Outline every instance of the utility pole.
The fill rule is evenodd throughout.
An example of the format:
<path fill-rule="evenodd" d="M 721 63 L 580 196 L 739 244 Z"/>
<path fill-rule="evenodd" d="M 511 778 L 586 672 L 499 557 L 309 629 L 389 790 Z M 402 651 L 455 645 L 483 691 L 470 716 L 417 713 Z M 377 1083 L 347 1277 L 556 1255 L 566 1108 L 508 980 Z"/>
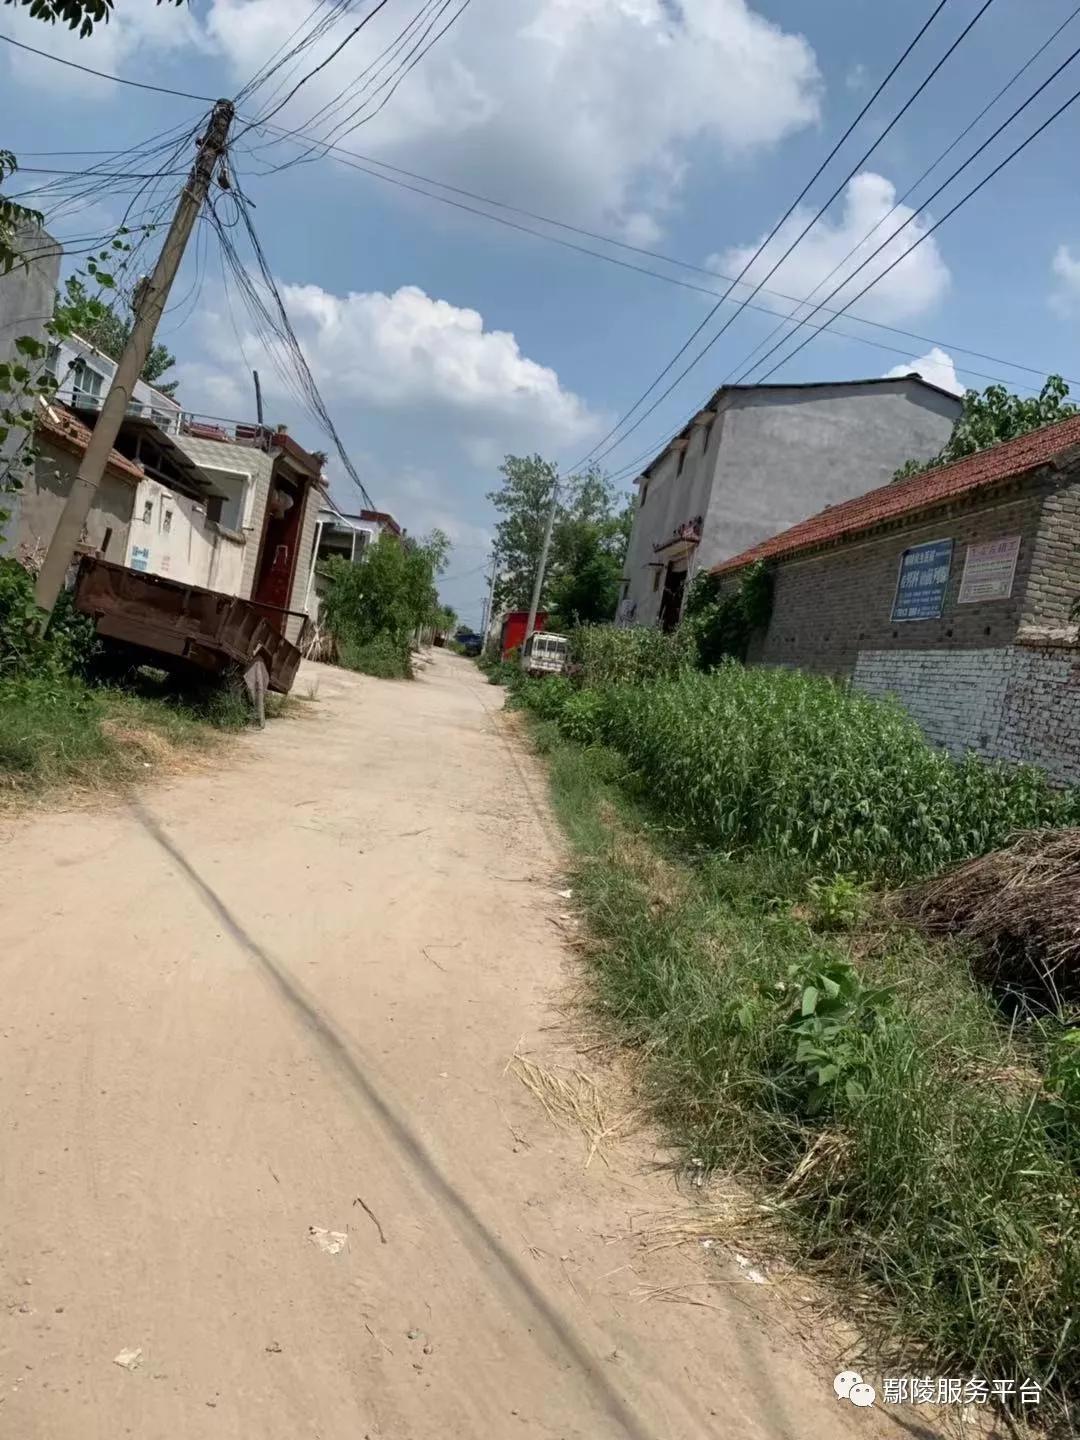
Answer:
<path fill-rule="evenodd" d="M 488 593 L 484 603 L 483 616 L 481 631 L 485 644 L 487 640 L 489 627 L 493 619 L 493 606 L 494 592 L 497 574 L 497 550 L 492 555 L 492 566 Z"/>
<path fill-rule="evenodd" d="M 143 369 L 180 262 L 206 196 L 216 166 L 225 149 L 235 106 L 228 100 L 217 101 L 150 279 L 138 288 L 133 326 L 52 538 L 36 583 L 36 600 L 46 624 L 63 584 L 137 381 Z"/>
<path fill-rule="evenodd" d="M 521 661 L 523 668 L 526 661 L 525 650 L 530 638 L 534 633 L 537 614 L 546 570 L 558 500 L 558 482 L 556 479 L 554 486 L 532 593 L 525 635 L 521 648 Z"/>

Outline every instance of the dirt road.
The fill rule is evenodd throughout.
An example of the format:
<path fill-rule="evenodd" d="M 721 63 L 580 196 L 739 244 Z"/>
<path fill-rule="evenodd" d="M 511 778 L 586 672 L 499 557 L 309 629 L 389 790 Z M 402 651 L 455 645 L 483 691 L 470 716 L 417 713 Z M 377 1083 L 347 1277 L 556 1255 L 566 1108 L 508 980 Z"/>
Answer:
<path fill-rule="evenodd" d="M 582 1136 L 556 1127 L 506 1064 L 518 1046 L 549 1055 L 561 1044 L 550 999 L 564 977 L 560 933 L 550 922 L 559 855 L 538 772 L 497 714 L 502 698 L 468 663 L 437 652 L 422 680 L 407 686 L 320 670 L 318 703 L 246 740 L 227 762 L 106 807 L 0 821 L 2 863 L 0 1233 L 0 1435 L 18 1440 L 301 1440 L 500 1440 L 521 1435 L 570 1440 L 694 1440 L 708 1436 L 808 1440 L 879 1434 L 880 1417 L 835 1401 L 827 1375 L 805 1358 L 769 1294 L 729 1260 L 693 1250 L 645 1253 L 630 1231 L 633 1217 L 680 1204 L 668 1175 L 641 1165 L 638 1151 L 584 1168 Z M 706 1306 L 641 1298 L 656 1286 L 704 1299 Z M 113 1362 L 124 1351 L 142 1351 L 132 1370 Z"/>

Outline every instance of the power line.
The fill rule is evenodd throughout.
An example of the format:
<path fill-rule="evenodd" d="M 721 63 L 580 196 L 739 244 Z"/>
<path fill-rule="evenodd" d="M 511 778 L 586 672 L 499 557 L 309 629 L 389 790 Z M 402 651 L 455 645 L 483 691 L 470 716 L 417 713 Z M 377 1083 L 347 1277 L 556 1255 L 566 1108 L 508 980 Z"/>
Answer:
<path fill-rule="evenodd" d="M 1079 45 L 1017 108 L 924 202 L 848 276 L 825 297 L 825 301 L 832 300 L 844 289 L 894 241 L 917 217 L 930 204 L 950 186 L 1003 132 L 1080 55 Z M 820 302 L 789 333 L 778 341 L 758 360 L 743 373 L 746 377 L 761 365 L 808 321 L 818 313 L 825 302 Z M 888 273 L 917 246 L 913 245 L 900 254 L 884 273 Z"/>
<path fill-rule="evenodd" d="M 371 113 L 352 124 L 347 125 L 364 106 L 359 107 L 329 133 L 347 136 L 363 124 L 369 123 L 387 104 L 408 73 L 423 59 L 438 42 L 457 22 L 469 6 L 472 0 L 463 0 L 459 7 L 426 45 L 424 43 L 437 21 L 449 9 L 450 0 L 445 0 L 442 5 L 402 65 L 377 87 L 365 105 L 384 89 L 386 93 Z M 349 126 L 342 131 L 342 125 Z"/>
<path fill-rule="evenodd" d="M 289 91 L 283 99 L 275 105 L 273 109 L 259 117 L 264 122 L 282 110 L 304 85 L 329 65 L 336 57 L 369 22 L 388 4 L 390 0 L 377 0 L 376 4 L 329 54 L 302 77 Z M 238 139 L 247 131 L 242 131 Z"/>
<path fill-rule="evenodd" d="M 239 201 L 239 220 L 256 262 L 256 277 L 250 276 L 240 257 L 230 232 L 212 207 L 209 211 L 223 254 L 257 332 L 285 383 L 332 442 L 344 469 L 356 486 L 368 508 L 376 508 L 347 451 L 331 418 L 290 320 L 285 305 L 251 218 L 251 206 L 244 195 L 239 176 L 233 171 L 233 189 Z"/>
<path fill-rule="evenodd" d="M 410 33 L 423 18 L 424 14 L 438 0 L 425 0 L 420 9 L 387 46 L 353 78 L 349 85 L 321 105 L 303 124 L 290 131 L 279 132 L 284 138 L 309 131 L 314 124 L 328 118 L 348 102 L 345 97 L 353 98 L 367 87 L 365 80 L 374 71 L 377 75 L 379 62 L 396 50 L 406 41 Z M 302 156 L 288 164 L 300 163 Z"/>
<path fill-rule="evenodd" d="M 804 303 L 811 304 L 816 294 L 845 267 L 903 205 L 917 189 L 1031 67 L 1080 13 L 1079 4 L 979 112 L 893 204 L 886 214 L 881 217 L 870 230 L 832 269 L 807 295 Z M 752 365 L 748 370 L 749 362 L 775 338 L 796 315 L 786 316 L 737 364 L 729 371 L 724 383 L 739 372 L 751 373 Z M 798 331 L 796 325 L 787 335 L 792 335 Z"/>
<path fill-rule="evenodd" d="M 65 59 L 20 42 L 7 35 L 0 34 L 0 40 L 22 50 L 53 62 L 121 85 L 198 101 L 210 104 L 215 103 L 213 98 L 125 78 Z"/>
<path fill-rule="evenodd" d="M 234 97 L 234 104 L 254 93 L 260 85 L 265 83 L 300 47 L 294 47 L 282 62 L 274 64 L 280 54 L 288 48 L 291 43 L 314 19 L 326 0 L 319 0 L 305 18 L 275 49 L 257 69 L 255 73 Z"/>
<path fill-rule="evenodd" d="M 911 249 L 895 259 L 882 274 L 876 277 L 837 313 L 843 315 L 849 307 L 860 299 L 915 249 L 926 240 L 957 211 L 980 191 L 1080 98 L 1080 90 L 1079 89 L 986 176 L 955 204 L 917 240 Z M 815 334 L 831 325 L 833 316 L 817 331 L 809 335 L 794 349 L 778 361 L 762 378 L 762 382 L 767 379 L 810 343 Z"/>
<path fill-rule="evenodd" d="M 612 439 L 671 369 L 716 312 L 718 304 L 697 328 L 672 359 L 610 431 L 583 459 L 603 458 L 625 441 L 683 380 L 730 327 L 767 281 L 772 277 L 821 218 L 936 75 L 994 1 L 984 0 L 983 4 L 908 99 L 803 229 L 732 314 L 659 396 L 617 440 Z M 785 217 L 759 245 L 738 276 L 741 280 L 761 256 L 796 207 L 792 206 Z M 937 14 L 936 9 L 917 36 L 916 42 Z M 914 40 L 905 53 L 905 57 L 915 45 Z"/>
<path fill-rule="evenodd" d="M 325 144 L 325 152 L 350 168 L 410 192 L 590 258 L 699 294 L 726 299 L 726 293 L 620 259 L 515 222 L 393 178 L 402 175 L 506 211 L 636 254 L 734 285 L 738 282 L 721 272 L 664 253 L 637 246 L 608 235 L 480 194 L 333 144 Z M 1008 360 L 955 342 L 914 332 L 862 316 L 848 315 L 849 321 L 881 330 L 921 344 L 934 345 L 988 362 L 1044 377 L 1048 368 Z M 897 354 L 909 354 L 908 350 L 882 344 L 860 335 L 838 330 L 837 336 Z M 762 286 L 761 293 L 801 307 L 807 300 Z M 315 137 L 294 138 L 303 132 L 286 132 L 275 126 L 265 127 L 279 137 L 297 145 Z M 747 302 L 747 308 L 774 317 L 776 309 Z M 1002 378 L 965 367 L 965 373 L 992 380 Z M 394 173 L 390 176 L 369 168 L 372 164 Z"/>

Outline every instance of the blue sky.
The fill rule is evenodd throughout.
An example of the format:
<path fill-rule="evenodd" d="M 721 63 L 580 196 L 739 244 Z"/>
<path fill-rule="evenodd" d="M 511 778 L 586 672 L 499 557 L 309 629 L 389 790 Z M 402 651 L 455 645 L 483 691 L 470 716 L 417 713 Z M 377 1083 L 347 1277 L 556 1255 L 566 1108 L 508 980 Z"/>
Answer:
<path fill-rule="evenodd" d="M 731 275 L 781 215 L 933 8 L 930 0 L 681 0 L 473 0 L 458 22 L 408 75 L 378 116 L 337 141 L 352 151 Z M 503 452 L 539 452 L 568 466 L 591 448 L 658 372 L 708 311 L 708 297 L 571 252 L 393 186 L 328 157 L 268 175 L 259 171 L 300 153 L 294 145 L 252 130 L 236 158 L 260 237 L 336 424 L 374 500 L 416 534 L 441 524 L 456 543 L 443 594 L 470 621 L 478 618 L 492 514 L 485 500 Z M 820 336 L 772 378 L 798 380 L 878 375 L 919 361 L 928 378 L 982 387 L 991 375 L 1019 388 L 1039 385 L 1036 375 L 968 355 L 960 347 L 1080 378 L 1080 195 L 1074 181 L 1080 102 L 854 309 L 926 340 L 839 322 L 891 350 Z M 769 286 L 801 298 L 819 283 L 1074 8 L 1075 0 L 995 0 L 961 47 Z M 209 96 L 234 93 L 310 12 L 291 0 L 199 0 L 183 12 L 141 0 L 119 0 L 108 28 L 84 41 L 4 7 L 0 32 L 101 70 Z M 122 148 L 199 118 L 198 103 L 113 85 L 0 45 L 0 141 L 30 166 L 80 168 L 94 159 L 31 152 Z M 231 315 L 210 230 L 187 261 L 160 336 L 179 357 L 180 398 L 195 411 L 242 418 L 253 411 L 249 365 L 260 366 L 270 415 L 315 449 L 327 444 L 274 373 L 234 294 Z M 746 310 L 673 395 L 604 461 L 616 472 L 682 422 L 776 324 L 776 316 Z M 806 219 L 828 197 L 982 2 L 950 0 L 918 48 L 808 197 Z M 341 92 L 421 8 L 425 0 L 392 1 L 272 122 L 295 128 Z M 917 206 L 1080 41 L 1080 16 L 910 201 Z M 934 220 L 1079 85 L 1080 58 L 930 210 Z M 89 209 L 54 216 L 60 237 L 107 229 L 126 202 L 103 185 Z M 710 278 L 609 248 L 606 253 L 706 286 Z M 357 5 L 310 57 L 320 60 L 369 5 Z M 242 109 L 263 114 L 272 101 L 266 85 Z M 886 258 L 925 230 L 919 215 Z M 333 484 L 339 504 L 353 499 L 340 471 Z M 901 211 L 877 234 L 876 244 L 910 212 Z"/>

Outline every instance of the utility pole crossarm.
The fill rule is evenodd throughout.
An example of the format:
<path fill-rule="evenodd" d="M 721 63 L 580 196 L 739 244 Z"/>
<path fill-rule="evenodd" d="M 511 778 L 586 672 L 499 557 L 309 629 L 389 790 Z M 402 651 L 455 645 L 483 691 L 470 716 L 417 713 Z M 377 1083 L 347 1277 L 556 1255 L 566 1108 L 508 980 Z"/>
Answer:
<path fill-rule="evenodd" d="M 220 100 L 215 104 L 205 135 L 200 139 L 197 157 L 178 202 L 170 228 L 149 280 L 141 286 L 136 300 L 134 322 L 55 531 L 36 582 L 36 600 L 46 623 L 60 592 L 107 465 L 109 457 L 151 347 L 173 283 L 217 165 L 226 148 L 235 106 L 228 100 Z"/>

